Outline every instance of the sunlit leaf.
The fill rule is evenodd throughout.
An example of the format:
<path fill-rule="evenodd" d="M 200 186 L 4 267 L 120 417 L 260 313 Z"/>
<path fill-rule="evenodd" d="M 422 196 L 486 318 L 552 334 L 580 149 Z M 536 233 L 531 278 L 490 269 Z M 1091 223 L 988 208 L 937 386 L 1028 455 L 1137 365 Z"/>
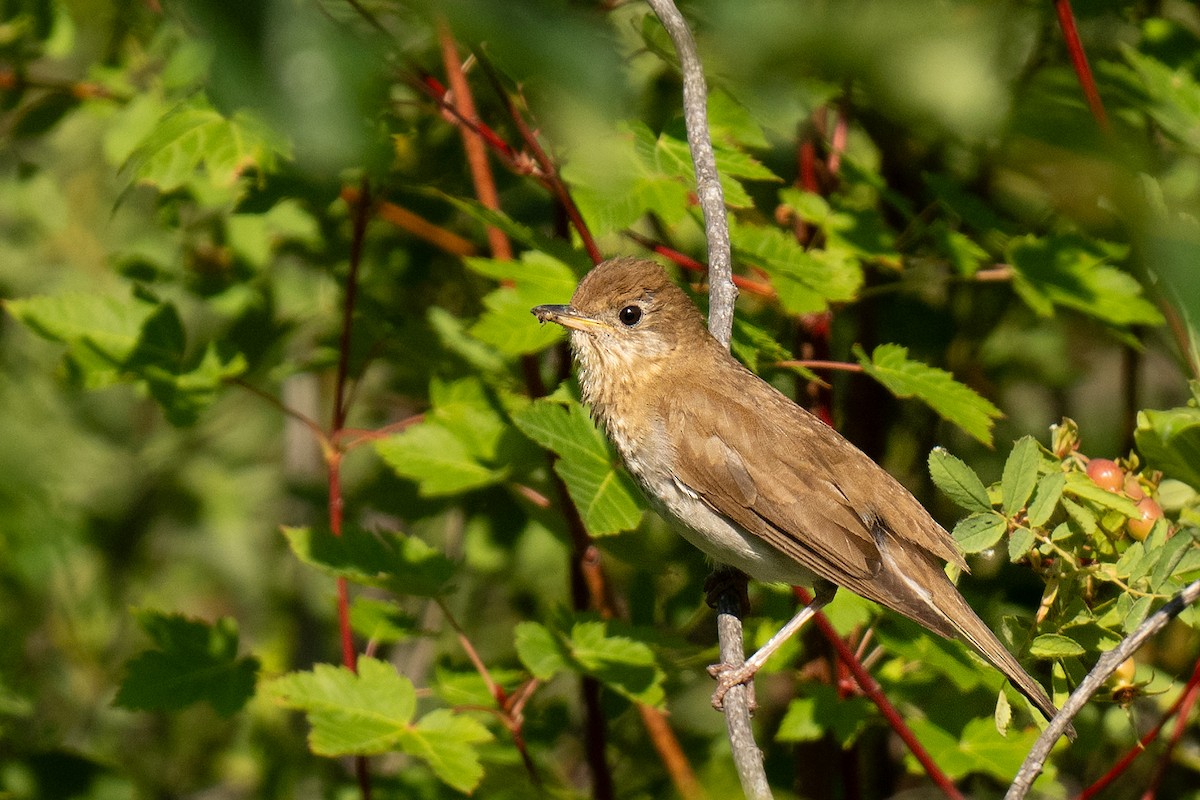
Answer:
<path fill-rule="evenodd" d="M 892 343 L 877 346 L 869 358 L 859 346 L 854 347 L 855 356 L 865 371 L 899 397 L 915 397 L 928 405 L 942 417 L 984 444 L 991 445 L 994 420 L 1002 416 L 1000 410 L 969 387 L 955 380 L 950 373 L 908 358 L 908 349 Z"/>

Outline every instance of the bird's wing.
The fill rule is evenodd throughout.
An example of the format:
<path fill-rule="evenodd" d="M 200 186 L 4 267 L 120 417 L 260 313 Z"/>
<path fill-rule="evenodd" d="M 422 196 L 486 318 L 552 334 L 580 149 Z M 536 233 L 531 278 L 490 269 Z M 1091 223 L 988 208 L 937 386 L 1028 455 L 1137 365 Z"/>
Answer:
<path fill-rule="evenodd" d="M 677 478 L 713 508 L 815 573 L 864 596 L 875 597 L 871 582 L 884 566 L 878 536 L 889 536 L 906 545 L 914 544 L 931 555 L 966 566 L 952 539 L 901 485 L 854 446 L 765 383 L 747 374 L 748 381 L 738 381 L 736 395 L 719 384 L 698 389 L 699 397 L 670 404 L 666 427 L 677 454 Z"/>

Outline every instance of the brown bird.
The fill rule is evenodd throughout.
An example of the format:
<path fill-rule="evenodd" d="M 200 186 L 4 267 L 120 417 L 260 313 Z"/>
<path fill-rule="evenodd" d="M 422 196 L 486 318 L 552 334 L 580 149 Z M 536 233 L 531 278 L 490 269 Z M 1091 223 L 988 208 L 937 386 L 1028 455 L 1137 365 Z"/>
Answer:
<path fill-rule="evenodd" d="M 737 362 L 706 328 L 704 318 L 688 296 L 652 261 L 620 257 L 600 264 L 582 279 L 569 305 L 541 305 L 532 310 L 540 321 L 557 323 L 569 329 L 584 401 L 605 429 L 656 511 L 675 524 L 684 537 L 720 564 L 730 565 L 763 582 L 814 586 L 815 599 L 740 668 L 716 666 L 718 708 L 728 688 L 748 681 L 769 655 L 843 587 L 901 614 L 944 637 L 962 639 L 999 670 L 1049 719 L 1058 711 L 1045 691 L 1020 665 L 970 607 L 944 572 L 943 561 L 968 569 L 953 539 L 902 485 L 855 446 Z"/>

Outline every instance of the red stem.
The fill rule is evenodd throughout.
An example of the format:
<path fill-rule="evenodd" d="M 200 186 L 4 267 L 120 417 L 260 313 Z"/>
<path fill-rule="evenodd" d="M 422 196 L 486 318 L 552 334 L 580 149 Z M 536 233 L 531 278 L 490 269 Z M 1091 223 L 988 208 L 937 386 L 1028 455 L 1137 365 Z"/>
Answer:
<path fill-rule="evenodd" d="M 963 797 L 955 785 L 937 765 L 887 698 L 878 684 L 838 634 L 823 612 L 817 612 L 812 619 L 836 651 L 840 660 L 845 664 L 866 696 L 874 702 L 891 726 L 925 770 L 929 777 L 950 800 L 963 800 Z M 794 595 L 805 604 L 812 602 L 812 596 L 802 587 L 793 587 Z"/>
<path fill-rule="evenodd" d="M 1200 659 L 1195 664 L 1191 677 L 1180 695 L 1164 714 L 1158 723 L 1149 731 L 1102 776 L 1078 795 L 1077 800 L 1088 800 L 1106 788 L 1130 766 L 1133 762 L 1159 734 L 1167 722 L 1179 711 L 1180 716 L 1172 742 L 1180 735 L 1192 708 L 1200 694 Z M 1156 775 L 1156 781 L 1151 785 L 1156 787 L 1162 775 Z M 1168 760 L 1170 753 L 1170 746 L 1164 758 Z M 1182 711 L 1186 705 L 1186 711 Z"/>
<path fill-rule="evenodd" d="M 1109 122 L 1075 24 L 1075 18 L 1069 0 L 1054 0 L 1058 19 L 1072 64 L 1090 110 L 1100 128 L 1106 133 L 1110 132 Z"/>

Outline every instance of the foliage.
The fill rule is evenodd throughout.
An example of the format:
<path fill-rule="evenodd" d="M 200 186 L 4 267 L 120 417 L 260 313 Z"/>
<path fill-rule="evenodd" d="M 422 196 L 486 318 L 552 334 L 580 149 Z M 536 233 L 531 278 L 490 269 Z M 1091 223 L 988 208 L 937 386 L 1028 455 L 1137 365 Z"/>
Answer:
<path fill-rule="evenodd" d="M 658 521 L 579 400 L 562 331 L 529 316 L 532 305 L 565 302 L 598 251 L 658 256 L 689 289 L 701 279 L 704 239 L 681 113 L 675 56 L 661 26 L 642 4 L 330 2 L 139 3 L 21 0 L 0 24 L 0 360 L 0 624 L 0 793 L 7 797 L 175 796 L 220 791 L 236 797 L 349 796 L 365 779 L 384 797 L 584 795 L 608 773 L 619 797 L 669 796 L 678 777 L 659 755 L 672 743 L 714 798 L 736 792 L 720 719 L 706 707 L 715 636 L 701 586 L 709 566 Z M 709 112 L 742 292 L 732 351 L 750 367 L 833 423 L 906 482 L 970 554 L 963 594 L 1059 701 L 1095 661 L 1200 571 L 1200 387 L 1198 375 L 1200 116 L 1196 21 L 1176 4 L 1079 9 L 1109 120 L 1107 134 L 1088 114 L 1048 4 L 1020 7 L 956 0 L 931 22 L 926 3 L 704 3 L 686 5 L 711 81 Z M 992 794 L 1009 781 L 1037 731 L 1019 696 L 964 649 L 842 591 L 827 613 L 838 634 L 865 651 L 873 674 L 939 768 L 974 794 Z M 860 794 L 887 797 L 923 779 L 918 761 L 889 747 L 885 719 L 810 636 L 783 648 L 759 677 L 759 737 L 773 785 L 818 796 L 827 777 L 874 763 Z M 1092 782 L 1180 697 L 1197 654 L 1197 610 L 1190 609 L 1077 719 L 1080 742 L 1056 753 L 1039 784 L 1049 795 Z M 1123 780 L 1178 795 L 1195 783 L 1195 764 L 1156 741 Z M 749 629 L 761 643 L 791 614 L 790 595 L 757 586 Z M 485 145 L 483 169 L 463 152 L 464 129 Z M 470 50 L 464 87 L 448 91 Z"/>

